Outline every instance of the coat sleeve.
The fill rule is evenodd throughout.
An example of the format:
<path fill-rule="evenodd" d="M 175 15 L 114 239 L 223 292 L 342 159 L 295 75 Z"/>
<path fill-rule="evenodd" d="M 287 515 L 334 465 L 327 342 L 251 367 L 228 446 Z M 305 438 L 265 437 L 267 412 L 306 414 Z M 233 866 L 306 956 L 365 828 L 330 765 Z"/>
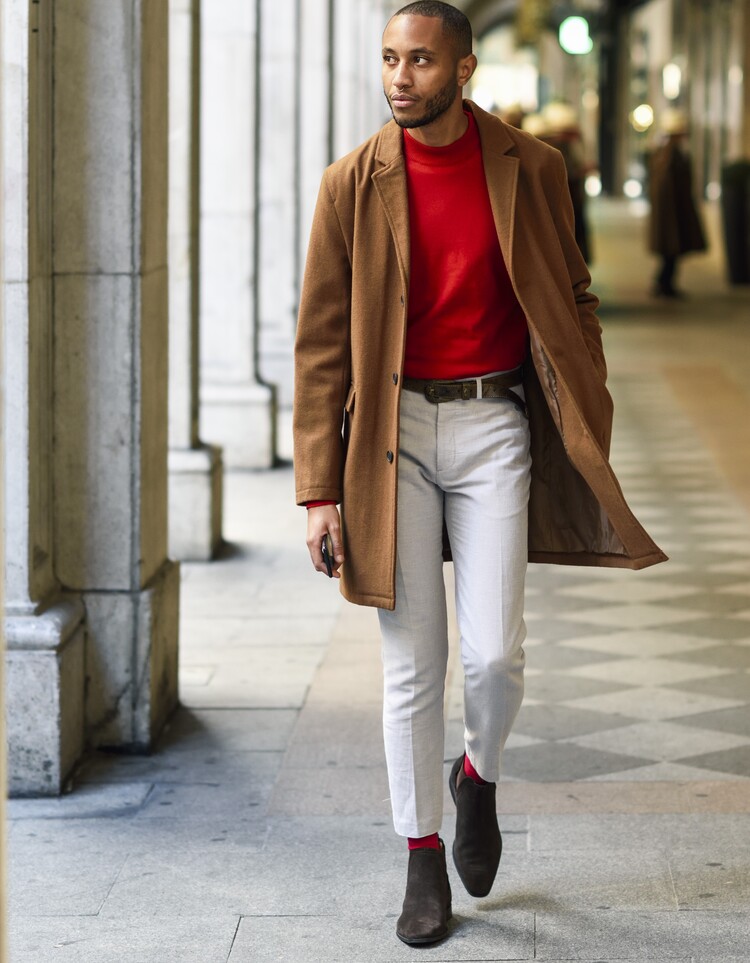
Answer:
<path fill-rule="evenodd" d="M 560 154 L 557 175 L 560 184 L 558 201 L 552 210 L 559 240 L 566 263 L 575 302 L 582 335 L 592 360 L 604 383 L 607 376 L 607 369 L 603 351 L 601 327 L 596 312 L 600 300 L 589 290 L 591 278 L 585 261 L 576 243 L 574 212 L 567 181 L 567 173 L 563 159 Z"/>
<path fill-rule="evenodd" d="M 341 501 L 344 454 L 342 432 L 343 410 L 350 384 L 351 253 L 338 215 L 326 172 L 322 181 L 312 225 L 301 296 L 295 345 L 295 383 L 293 419 L 296 503 L 326 500 Z"/>

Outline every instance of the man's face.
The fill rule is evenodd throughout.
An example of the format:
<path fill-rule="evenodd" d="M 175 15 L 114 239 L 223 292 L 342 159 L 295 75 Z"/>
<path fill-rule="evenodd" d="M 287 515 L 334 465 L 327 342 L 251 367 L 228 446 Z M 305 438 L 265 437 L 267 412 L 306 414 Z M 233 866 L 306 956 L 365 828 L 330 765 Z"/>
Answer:
<path fill-rule="evenodd" d="M 459 59 L 451 42 L 444 36 L 441 19 L 432 17 L 401 15 L 392 18 L 387 25 L 383 37 L 383 80 L 384 92 L 395 120 L 403 128 L 414 128 L 428 125 L 444 114 L 460 96 L 461 86 L 459 82 L 467 72 L 467 61 L 473 61 L 473 57 Z"/>

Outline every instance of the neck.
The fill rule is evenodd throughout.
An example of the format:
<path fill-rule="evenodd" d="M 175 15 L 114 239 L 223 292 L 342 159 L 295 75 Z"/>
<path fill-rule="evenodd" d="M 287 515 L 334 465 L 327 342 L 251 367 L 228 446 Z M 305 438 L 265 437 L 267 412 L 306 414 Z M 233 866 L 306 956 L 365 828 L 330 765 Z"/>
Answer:
<path fill-rule="evenodd" d="M 468 122 L 463 110 L 463 102 L 461 97 L 457 97 L 455 101 L 447 111 L 430 124 L 420 127 L 408 129 L 409 135 L 419 142 L 427 146 L 434 147 L 446 146 L 458 140 L 466 131 Z"/>

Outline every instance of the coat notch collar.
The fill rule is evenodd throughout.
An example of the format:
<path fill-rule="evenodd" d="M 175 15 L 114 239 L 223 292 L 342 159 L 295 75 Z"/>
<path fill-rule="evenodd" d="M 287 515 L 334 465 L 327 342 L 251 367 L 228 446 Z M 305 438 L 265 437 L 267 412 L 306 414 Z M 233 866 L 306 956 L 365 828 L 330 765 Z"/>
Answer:
<path fill-rule="evenodd" d="M 518 174 L 520 161 L 518 157 L 508 153 L 516 147 L 505 123 L 483 110 L 471 101 L 464 101 L 465 106 L 472 111 L 479 131 L 488 192 L 501 250 L 510 277 L 514 281 L 513 258 L 513 243 Z"/>
<path fill-rule="evenodd" d="M 463 100 L 464 107 L 472 112 L 477 124 L 484 154 L 503 155 L 514 149 L 515 143 L 509 132 L 506 124 L 498 118 L 484 110 L 470 100 Z"/>
<path fill-rule="evenodd" d="M 403 134 L 401 128 L 396 124 L 395 120 L 391 120 L 381 129 L 376 148 L 376 159 L 384 165 L 388 165 L 402 156 L 403 150 Z"/>

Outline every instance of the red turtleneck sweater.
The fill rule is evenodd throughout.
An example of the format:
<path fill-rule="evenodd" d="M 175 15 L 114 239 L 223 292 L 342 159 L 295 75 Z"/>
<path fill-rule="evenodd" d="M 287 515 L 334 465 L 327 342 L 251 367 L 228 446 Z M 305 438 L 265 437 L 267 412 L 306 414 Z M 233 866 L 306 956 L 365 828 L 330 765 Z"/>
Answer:
<path fill-rule="evenodd" d="M 468 127 L 463 136 L 449 146 L 427 147 L 404 131 L 404 150 L 408 185 L 411 262 L 406 350 L 404 375 L 419 378 L 457 379 L 511 369 L 522 363 L 526 352 L 527 327 L 525 317 L 514 293 L 499 245 L 485 177 L 479 133 L 473 114 L 466 112 Z"/>

